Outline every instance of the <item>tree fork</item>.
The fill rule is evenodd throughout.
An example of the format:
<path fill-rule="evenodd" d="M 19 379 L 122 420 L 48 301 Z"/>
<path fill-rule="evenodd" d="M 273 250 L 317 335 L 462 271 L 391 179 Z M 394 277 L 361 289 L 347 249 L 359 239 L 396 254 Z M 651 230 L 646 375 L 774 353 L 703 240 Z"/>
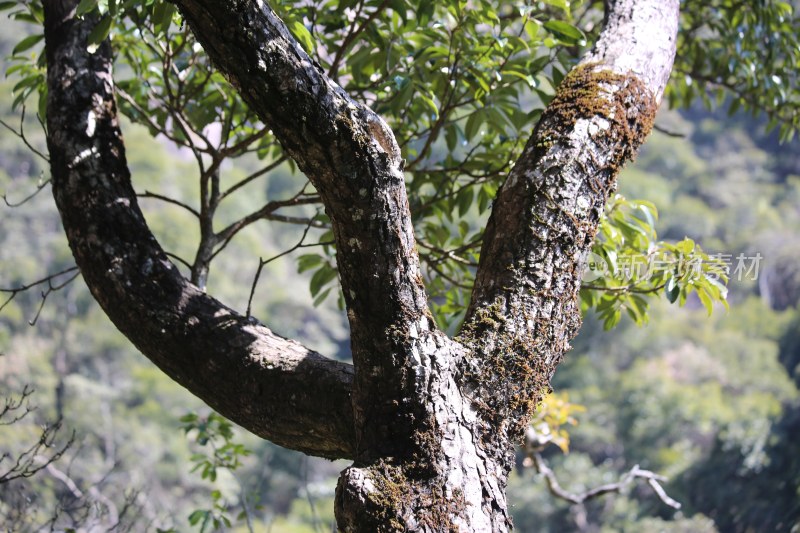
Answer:
<path fill-rule="evenodd" d="M 75 1 L 45 1 L 48 72 L 48 136 L 55 198 L 76 260 L 90 290 L 117 327 L 168 374 L 229 418 L 273 442 L 314 455 L 355 458 L 338 482 L 336 502 L 337 523 L 342 531 L 507 531 L 512 528 L 504 493 L 514 445 L 580 324 L 577 300 L 583 263 L 619 168 L 632 157 L 650 127 L 674 58 L 679 0 L 607 0 L 606 26 L 596 46 L 565 79 L 497 197 L 486 233 L 470 309 L 457 341 L 437 330 L 428 312 L 403 179 L 401 158 L 392 133 L 372 111 L 352 100 L 315 65 L 264 2 L 210 2 L 175 0 L 200 42 L 317 187 L 335 230 L 341 280 L 350 319 L 354 368 L 330 361 L 233 312 L 182 278 L 148 231 L 132 190 L 114 103 L 109 43 L 89 54 L 85 44 L 94 21 L 74 18 Z"/>

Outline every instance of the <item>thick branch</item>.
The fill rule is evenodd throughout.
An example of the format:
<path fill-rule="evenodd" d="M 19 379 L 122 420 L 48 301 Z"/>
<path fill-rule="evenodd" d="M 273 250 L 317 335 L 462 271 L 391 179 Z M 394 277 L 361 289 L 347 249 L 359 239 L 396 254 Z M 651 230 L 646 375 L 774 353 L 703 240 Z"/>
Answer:
<path fill-rule="evenodd" d="M 475 382 L 489 399 L 487 412 L 501 414 L 511 435 L 519 435 L 529 414 L 548 385 L 550 377 L 580 325 L 578 295 L 586 253 L 590 250 L 608 194 L 615 189 L 618 170 L 632 157 L 649 131 L 674 59 L 679 2 L 675 0 L 608 0 L 605 27 L 594 50 L 565 78 L 496 199 L 485 234 L 475 285 L 462 336 L 474 349 Z"/>
<path fill-rule="evenodd" d="M 90 290 L 117 328 L 160 368 L 215 409 L 256 434 L 289 448 L 330 458 L 352 456 L 354 439 L 350 397 L 352 369 L 281 337 L 255 321 L 240 316 L 186 281 L 167 257 L 147 228 L 132 188 L 116 112 L 111 74 L 111 47 L 106 41 L 91 55 L 87 50 L 87 39 L 95 21 L 74 19 L 75 0 L 68 2 L 45 1 L 45 31 L 48 67 L 48 136 L 54 195 L 72 251 Z"/>
<path fill-rule="evenodd" d="M 433 323 L 429 316 L 407 200 L 400 151 L 393 134 L 383 120 L 365 106 L 352 100 L 305 52 L 265 2 L 239 1 L 226 2 L 174 0 L 208 54 L 236 87 L 317 189 L 332 223 L 337 246 L 337 263 L 351 327 L 351 343 L 356 373 L 354 400 L 360 450 L 390 447 L 377 454 L 394 455 L 396 449 L 402 447 L 412 431 L 397 420 L 398 405 L 409 413 L 399 415 L 411 422 L 424 404 L 424 391 L 415 390 L 414 339 L 408 331 L 432 331 Z M 413 397 L 411 404 L 402 400 Z"/>

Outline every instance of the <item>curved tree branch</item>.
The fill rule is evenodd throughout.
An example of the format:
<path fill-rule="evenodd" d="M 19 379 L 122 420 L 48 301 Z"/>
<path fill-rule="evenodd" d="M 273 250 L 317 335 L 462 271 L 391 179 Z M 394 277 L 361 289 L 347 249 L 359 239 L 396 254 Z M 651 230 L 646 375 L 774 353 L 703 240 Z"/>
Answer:
<path fill-rule="evenodd" d="M 288 448 L 330 458 L 352 456 L 354 448 L 353 423 L 350 396 L 353 373 L 350 366 L 330 360 L 290 340 L 282 338 L 255 321 L 239 315 L 186 281 L 167 257 L 147 227 L 132 188 L 116 112 L 111 67 L 111 47 L 106 41 L 92 54 L 87 51 L 87 39 L 96 21 L 92 17 L 74 18 L 77 0 L 67 1 L 45 1 L 45 32 L 48 67 L 48 138 L 54 195 L 73 254 L 87 285 L 110 319 L 140 350 L 171 377 L 223 414 L 256 434 Z"/>
<path fill-rule="evenodd" d="M 667 479 L 649 470 L 643 470 L 636 465 L 622 475 L 618 481 L 597 486 L 579 493 L 572 493 L 561 487 L 553 471 L 544 460 L 539 451 L 534 451 L 527 456 L 538 473 L 544 476 L 550 493 L 575 505 L 581 504 L 589 500 L 611 493 L 620 493 L 637 479 L 645 479 L 661 501 L 674 509 L 681 509 L 681 504 L 666 494 L 660 483 Z"/>

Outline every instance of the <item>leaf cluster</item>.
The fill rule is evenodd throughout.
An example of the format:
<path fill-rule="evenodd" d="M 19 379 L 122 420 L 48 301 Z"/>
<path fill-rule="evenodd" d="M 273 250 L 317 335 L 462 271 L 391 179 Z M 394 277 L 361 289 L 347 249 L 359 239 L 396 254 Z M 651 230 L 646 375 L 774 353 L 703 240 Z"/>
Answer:
<path fill-rule="evenodd" d="M 769 129 L 778 128 L 781 142 L 790 142 L 800 127 L 800 86 L 797 81 L 800 68 L 800 38 L 797 31 L 800 19 L 795 6 L 786 1 L 743 2 L 735 0 L 722 0 L 706 1 L 692 0 L 685 5 L 673 79 L 666 93 L 671 106 L 687 107 L 700 98 L 709 109 L 714 105 L 726 105 L 730 115 L 743 108 L 755 115 L 765 112 L 769 118 Z"/>
<path fill-rule="evenodd" d="M 676 243 L 658 240 L 655 226 L 658 216 L 657 208 L 650 202 L 642 200 L 629 200 L 618 194 L 608 202 L 588 263 L 581 292 L 582 310 L 594 309 L 607 330 L 618 324 L 624 311 L 639 326 L 648 322 L 649 296 L 663 294 L 669 302 L 685 305 L 691 294 L 696 294 L 709 313 L 713 311 L 714 303 L 718 302 L 727 308 L 727 283 L 730 269 L 720 256 L 704 252 L 700 246 L 688 237 Z"/>

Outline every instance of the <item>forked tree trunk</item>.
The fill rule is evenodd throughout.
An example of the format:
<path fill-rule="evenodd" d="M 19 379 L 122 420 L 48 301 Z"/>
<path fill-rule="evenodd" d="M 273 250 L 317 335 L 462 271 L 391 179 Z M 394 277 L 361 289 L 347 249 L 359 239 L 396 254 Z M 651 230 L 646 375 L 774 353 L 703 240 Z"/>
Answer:
<path fill-rule="evenodd" d="M 334 228 L 340 276 L 351 327 L 353 367 L 331 361 L 226 308 L 181 277 L 148 230 L 133 194 L 116 116 L 109 43 L 90 53 L 85 43 L 94 21 L 74 18 L 76 1 L 45 1 L 48 72 L 48 136 L 54 193 L 71 247 L 88 287 L 116 326 L 150 359 L 221 413 L 266 439 L 313 455 L 350 458 L 355 462 L 341 474 L 336 495 L 336 519 L 342 531 L 507 531 L 512 527 L 504 494 L 514 446 L 581 322 L 577 298 L 583 263 L 620 167 L 631 158 L 649 131 L 673 62 L 679 0 L 607 0 L 606 27 L 597 45 L 564 80 L 495 201 L 485 238 L 473 296 L 464 326 L 455 340 L 436 329 L 427 307 L 404 184 L 401 158 L 393 133 L 373 111 L 352 100 L 312 62 L 268 6 L 260 1 L 175 1 L 204 48 L 318 189 Z"/>

